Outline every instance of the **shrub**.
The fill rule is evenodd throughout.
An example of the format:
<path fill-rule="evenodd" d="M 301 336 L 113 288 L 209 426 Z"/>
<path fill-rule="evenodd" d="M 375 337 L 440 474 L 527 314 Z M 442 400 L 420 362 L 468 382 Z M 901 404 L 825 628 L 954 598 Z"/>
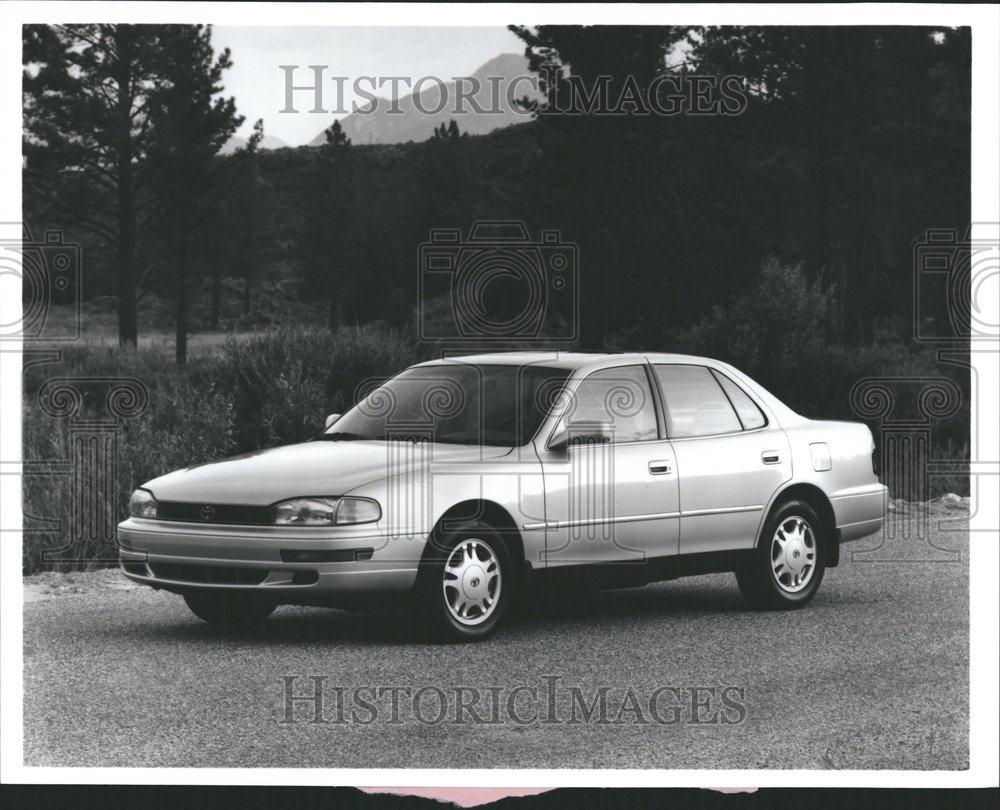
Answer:
<path fill-rule="evenodd" d="M 810 281 L 799 265 L 783 265 L 773 258 L 764 263 L 756 283 L 746 297 L 720 304 L 690 327 L 667 331 L 664 344 L 668 351 L 713 357 L 732 364 L 749 375 L 800 414 L 812 418 L 864 421 L 851 405 L 851 392 L 856 383 L 867 378 L 950 378 L 958 384 L 964 400 L 958 412 L 948 418 L 932 420 L 935 444 L 930 457 L 954 460 L 961 451 L 967 457 L 969 433 L 969 378 L 954 365 L 938 363 L 931 352 L 922 347 L 906 345 L 897 335 L 882 330 L 871 347 L 848 346 L 840 340 L 835 323 L 837 301 L 833 291 L 823 289 L 818 282 Z M 947 478 L 930 477 L 931 496 L 940 494 L 943 486 L 967 495 L 969 485 L 967 475 Z M 920 414 L 916 386 L 899 388 L 903 398 L 894 404 L 896 414 Z M 873 420 L 869 422 L 877 441 L 881 424 Z"/>
<path fill-rule="evenodd" d="M 305 329 L 286 329 L 244 341 L 229 339 L 224 348 L 218 372 L 233 400 L 237 421 L 235 428 L 237 448 L 242 451 L 303 440 L 321 430 L 326 413 L 345 410 L 355 402 L 357 389 L 367 380 L 385 378 L 420 359 L 415 344 L 395 330 L 379 325 L 341 329 L 336 335 L 321 330 Z"/>
<path fill-rule="evenodd" d="M 311 329 L 290 329 L 245 341 L 230 338 L 219 354 L 193 358 L 185 369 L 175 367 L 171 351 L 155 348 L 136 350 L 83 343 L 64 349 L 61 364 L 35 363 L 25 367 L 23 397 L 23 449 L 29 472 L 23 479 L 24 542 L 23 569 L 28 574 L 72 557 L 69 567 L 105 564 L 114 559 L 114 540 L 100 520 L 79 521 L 82 509 L 99 515 L 109 502 L 112 506 L 104 524 L 125 518 L 130 491 L 142 482 L 186 465 L 274 445 L 300 441 L 321 430 L 326 413 L 345 409 L 354 403 L 355 392 L 365 380 L 387 376 L 419 360 L 415 342 L 382 324 L 330 333 Z M 86 469 L 84 481 L 78 483 L 66 467 L 81 446 L 93 441 L 93 432 L 82 420 L 108 417 L 102 400 L 85 380 L 137 379 L 147 392 L 147 405 L 140 415 L 119 419 L 114 427 L 116 471 L 105 463 Z M 73 418 L 52 416 L 43 409 L 38 398 L 44 384 L 54 377 L 68 379 L 85 394 L 80 412 Z M 55 475 L 29 471 L 33 462 L 64 462 Z M 91 502 L 75 502 L 74 490 L 90 494 Z M 69 543 L 73 546 L 49 559 L 46 554 Z"/>

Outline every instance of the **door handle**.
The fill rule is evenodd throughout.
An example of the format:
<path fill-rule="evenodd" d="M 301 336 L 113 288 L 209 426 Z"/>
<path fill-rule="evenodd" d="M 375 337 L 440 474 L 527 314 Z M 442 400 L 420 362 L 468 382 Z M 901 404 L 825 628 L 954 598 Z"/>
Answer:
<path fill-rule="evenodd" d="M 653 460 L 648 463 L 648 469 L 650 474 L 657 475 L 670 474 L 672 471 L 672 467 L 670 461 L 666 460 Z"/>
<path fill-rule="evenodd" d="M 780 452 L 772 450 L 773 451 L 763 451 L 761 455 L 762 462 L 765 464 L 778 464 L 781 460 Z"/>

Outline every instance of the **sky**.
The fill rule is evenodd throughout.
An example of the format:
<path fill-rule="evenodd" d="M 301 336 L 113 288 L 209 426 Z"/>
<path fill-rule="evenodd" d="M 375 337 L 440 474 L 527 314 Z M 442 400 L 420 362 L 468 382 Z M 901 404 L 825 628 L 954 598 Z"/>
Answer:
<path fill-rule="evenodd" d="M 346 76 L 345 109 L 349 109 L 353 98 L 349 88 L 355 76 L 438 76 L 447 81 L 454 76 L 467 76 L 499 53 L 523 53 L 524 44 L 505 28 L 387 27 L 250 27 L 214 26 L 213 45 L 217 51 L 229 47 L 234 65 L 224 75 L 225 95 L 235 97 L 238 111 L 247 119 L 237 134 L 246 138 L 257 118 L 263 118 L 265 135 L 277 137 L 293 146 L 306 144 L 340 116 L 309 113 L 311 94 L 303 91 L 295 94 L 297 113 L 279 113 L 284 106 L 285 75 L 278 65 L 300 65 L 294 76 L 296 85 L 311 83 L 313 75 L 309 65 L 328 65 L 325 76 Z M 328 79 L 324 87 L 324 108 L 335 106 L 335 83 Z M 387 88 L 380 95 L 389 95 Z"/>

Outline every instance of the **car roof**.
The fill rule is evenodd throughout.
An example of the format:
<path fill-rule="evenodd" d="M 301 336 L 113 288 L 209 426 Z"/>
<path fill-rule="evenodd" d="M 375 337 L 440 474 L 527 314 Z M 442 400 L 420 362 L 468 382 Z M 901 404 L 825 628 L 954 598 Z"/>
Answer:
<path fill-rule="evenodd" d="M 709 358 L 688 355 L 661 353 L 597 353 L 550 351 L 511 351 L 449 357 L 428 361 L 418 365 L 424 366 L 443 365 L 452 363 L 478 365 L 533 365 L 570 370 L 576 370 L 596 366 L 608 365 L 610 361 L 620 364 L 653 362 L 658 363 L 717 363 Z"/>
<path fill-rule="evenodd" d="M 705 365 L 724 371 L 753 392 L 770 410 L 777 418 L 780 425 L 789 426 L 794 423 L 804 421 L 804 417 L 796 413 L 757 382 L 728 363 L 710 358 L 692 355 L 651 352 L 613 353 L 594 353 L 551 351 L 511 351 L 449 357 L 425 362 L 418 366 L 431 366 L 453 364 L 484 365 L 530 365 L 567 370 L 571 372 L 582 370 L 595 370 L 639 363 L 665 363 Z"/>

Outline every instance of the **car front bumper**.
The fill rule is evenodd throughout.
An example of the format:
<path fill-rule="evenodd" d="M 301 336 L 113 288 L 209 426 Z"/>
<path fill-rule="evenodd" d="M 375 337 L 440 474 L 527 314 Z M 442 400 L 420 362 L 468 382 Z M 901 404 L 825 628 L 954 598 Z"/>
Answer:
<path fill-rule="evenodd" d="M 210 525 L 129 518 L 118 525 L 119 563 L 128 579 L 155 587 L 173 591 L 196 588 L 237 589 L 271 594 L 281 600 L 308 603 L 336 597 L 408 591 L 413 586 L 426 540 L 424 535 L 387 536 L 374 524 L 330 528 Z"/>

